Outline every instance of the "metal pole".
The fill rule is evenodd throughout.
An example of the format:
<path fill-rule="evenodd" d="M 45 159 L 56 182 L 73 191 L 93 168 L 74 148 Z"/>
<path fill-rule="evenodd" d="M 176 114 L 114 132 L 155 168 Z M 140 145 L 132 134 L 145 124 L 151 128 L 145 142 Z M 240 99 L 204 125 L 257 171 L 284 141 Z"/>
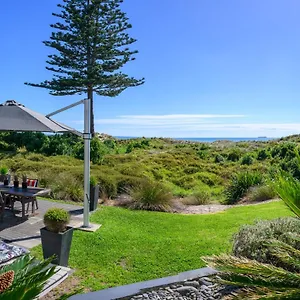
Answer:
<path fill-rule="evenodd" d="M 62 108 L 51 113 L 46 115 L 47 118 L 51 118 L 50 117 L 64 111 L 79 105 L 83 103 L 85 103 L 83 102 L 87 99 L 82 99 L 84 100 L 81 100 L 77 102 Z"/>
<path fill-rule="evenodd" d="M 91 138 L 90 127 L 90 104 L 91 100 L 89 99 L 85 99 L 84 104 L 84 135 L 83 133 L 84 141 L 84 218 L 83 227 L 87 228 L 88 226 L 89 228 L 89 214 L 90 182 L 90 142 Z"/>

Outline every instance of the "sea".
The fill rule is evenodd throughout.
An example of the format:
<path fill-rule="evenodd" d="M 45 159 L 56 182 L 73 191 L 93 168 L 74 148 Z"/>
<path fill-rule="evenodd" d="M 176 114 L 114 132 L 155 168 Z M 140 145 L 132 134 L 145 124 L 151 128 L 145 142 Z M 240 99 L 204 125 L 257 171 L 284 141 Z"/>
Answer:
<path fill-rule="evenodd" d="M 250 141 L 267 141 L 276 139 L 278 138 L 260 137 L 205 137 L 207 138 L 201 137 L 194 138 L 184 137 L 180 137 L 178 138 L 173 138 L 171 139 L 178 140 L 186 141 L 199 142 L 206 142 L 210 143 L 218 141 L 225 141 L 223 140 L 235 142 Z M 118 137 L 115 138 L 122 139 L 130 139 L 141 138 L 139 137 L 118 136 L 116 136 Z"/>

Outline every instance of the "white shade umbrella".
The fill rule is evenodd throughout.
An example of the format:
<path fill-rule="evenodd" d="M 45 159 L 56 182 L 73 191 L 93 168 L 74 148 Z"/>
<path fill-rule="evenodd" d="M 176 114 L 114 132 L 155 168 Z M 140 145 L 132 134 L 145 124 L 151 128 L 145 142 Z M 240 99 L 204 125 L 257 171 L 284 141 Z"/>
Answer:
<path fill-rule="evenodd" d="M 22 131 L 45 132 L 63 133 L 68 132 L 77 132 L 76 130 L 69 127 L 65 125 L 55 121 L 37 112 L 31 110 L 27 108 L 23 105 L 13 100 L 9 100 L 4 103 L 0 105 L 0 131 Z"/>
<path fill-rule="evenodd" d="M 45 116 L 29 109 L 13 100 L 9 100 L 2 104 L 0 104 L 0 131 L 15 131 L 22 132 L 26 131 L 41 132 L 47 132 L 62 133 L 71 132 L 84 138 L 85 147 L 84 148 L 84 222 L 83 227 L 89 227 L 89 206 L 90 162 L 90 129 L 89 125 L 90 119 L 90 103 L 89 99 L 85 99 Z M 54 115 L 84 102 L 85 129 L 83 134 L 70 127 L 51 119 L 50 116 Z"/>

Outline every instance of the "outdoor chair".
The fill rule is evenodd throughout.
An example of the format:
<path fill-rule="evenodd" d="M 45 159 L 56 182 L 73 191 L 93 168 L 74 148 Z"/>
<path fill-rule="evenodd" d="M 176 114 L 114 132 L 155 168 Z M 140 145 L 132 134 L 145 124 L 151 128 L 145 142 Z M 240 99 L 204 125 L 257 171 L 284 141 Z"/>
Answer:
<path fill-rule="evenodd" d="M 29 207 L 31 203 L 32 206 L 32 214 L 34 211 L 34 205 L 38 210 L 38 205 L 36 197 L 35 196 L 32 200 L 29 198 L 25 198 L 25 203 L 27 204 L 26 213 L 30 212 L 29 211 Z M 38 183 L 38 179 L 27 179 L 27 187 L 29 188 L 33 188 L 37 187 Z M 14 204 L 15 202 L 21 200 L 17 197 L 10 196 L 10 198 L 9 205 L 11 210 L 14 211 Z M 22 210 L 23 212 L 23 207 Z M 24 198 L 23 199 L 24 201 Z"/>
<path fill-rule="evenodd" d="M 38 179 L 27 179 L 27 186 L 30 187 L 38 187 Z M 33 207 L 35 204 L 36 208 L 37 209 L 38 209 L 38 205 L 37 200 L 35 197 L 32 202 L 32 210 L 33 212 Z M 30 204 L 29 202 L 27 206 L 27 212 L 26 210 L 27 214 L 29 210 L 29 204 Z"/>

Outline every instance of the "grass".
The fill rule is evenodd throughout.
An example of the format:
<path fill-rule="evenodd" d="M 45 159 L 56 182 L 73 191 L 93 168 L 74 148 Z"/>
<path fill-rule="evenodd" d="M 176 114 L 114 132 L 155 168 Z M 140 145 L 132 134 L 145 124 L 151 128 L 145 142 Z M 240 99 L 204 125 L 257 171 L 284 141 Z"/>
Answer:
<path fill-rule="evenodd" d="M 102 227 L 96 233 L 90 233 L 75 231 L 73 241 L 69 265 L 76 270 L 75 275 L 81 279 L 81 284 L 88 289 L 95 290 L 172 275 L 181 272 L 205 266 L 200 257 L 204 255 L 218 254 L 230 251 L 231 245 L 230 241 L 232 234 L 236 232 L 242 224 L 251 223 L 258 219 L 271 219 L 292 214 L 282 201 L 278 201 L 254 206 L 236 207 L 221 213 L 206 215 L 183 215 L 141 211 L 132 211 L 115 207 L 103 207 L 91 216 L 91 222 L 101 223 Z M 33 254 L 41 256 L 41 245 L 32 250 Z"/>

